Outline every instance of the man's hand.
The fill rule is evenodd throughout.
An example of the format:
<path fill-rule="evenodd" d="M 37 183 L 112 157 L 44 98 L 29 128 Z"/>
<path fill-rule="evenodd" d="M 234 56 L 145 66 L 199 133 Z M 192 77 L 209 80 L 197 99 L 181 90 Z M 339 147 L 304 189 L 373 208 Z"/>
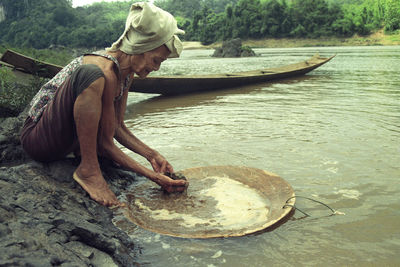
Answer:
<path fill-rule="evenodd" d="M 164 174 L 168 172 L 170 173 L 174 173 L 173 167 L 163 156 L 158 153 L 153 157 L 148 159 L 156 173 L 155 177 L 150 180 L 152 180 L 163 188 L 166 192 L 170 193 L 177 192 L 183 192 L 189 186 L 189 182 L 185 180 L 174 180 Z"/>
<path fill-rule="evenodd" d="M 151 164 L 154 171 L 158 173 L 163 173 L 168 172 L 173 173 L 173 167 L 169 163 L 163 156 L 158 153 L 153 157 L 149 159 L 148 159 Z"/>
<path fill-rule="evenodd" d="M 167 176 L 163 174 L 159 173 L 157 173 L 155 178 L 152 180 L 159 185 L 166 191 L 169 193 L 178 192 L 182 192 L 187 188 L 189 183 L 185 180 L 174 180 Z"/>

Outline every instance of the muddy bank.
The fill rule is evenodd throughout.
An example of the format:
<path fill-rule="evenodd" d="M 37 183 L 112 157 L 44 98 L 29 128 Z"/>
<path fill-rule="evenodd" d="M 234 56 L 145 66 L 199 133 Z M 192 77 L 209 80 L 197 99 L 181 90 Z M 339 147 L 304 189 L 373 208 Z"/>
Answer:
<path fill-rule="evenodd" d="M 383 46 L 400 45 L 400 33 L 390 34 L 385 34 L 382 29 L 367 36 L 361 36 L 355 35 L 351 37 L 323 37 L 314 39 L 308 38 L 276 38 L 254 39 L 243 40 L 243 45 L 253 48 L 283 48 L 306 47 L 342 46 Z M 223 44 L 222 42 L 218 42 L 205 46 L 198 42 L 184 42 L 184 49 L 215 49 Z"/>
<path fill-rule="evenodd" d="M 284 48 L 307 47 L 316 47 L 339 46 L 381 46 L 400 45 L 400 34 L 388 35 L 382 33 L 378 32 L 367 36 L 355 36 L 347 38 L 331 37 L 327 37 L 315 39 L 297 38 L 266 39 L 256 40 L 247 40 L 243 42 L 243 44 L 254 48 Z"/>
<path fill-rule="evenodd" d="M 127 235 L 112 224 L 112 211 L 91 200 L 88 196 L 72 179 L 72 174 L 78 163 L 76 159 L 72 158 L 49 164 L 45 164 L 33 161 L 23 151 L 18 140 L 18 133 L 26 115 L 24 111 L 19 117 L 6 119 L 1 122 L 0 133 L 0 266 L 136 266 L 135 256 L 138 249 Z M 118 195 L 121 189 L 132 183 L 136 178 L 135 174 L 117 169 L 110 162 L 102 161 L 103 172 L 113 191 Z"/>

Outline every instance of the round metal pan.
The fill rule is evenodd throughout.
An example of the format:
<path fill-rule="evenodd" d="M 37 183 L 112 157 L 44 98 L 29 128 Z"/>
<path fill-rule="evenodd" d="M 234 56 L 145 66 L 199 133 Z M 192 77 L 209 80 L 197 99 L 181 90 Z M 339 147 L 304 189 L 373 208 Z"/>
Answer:
<path fill-rule="evenodd" d="M 140 181 L 131 193 L 127 193 L 128 208 L 125 215 L 136 224 L 148 230 L 158 233 L 172 236 L 188 238 L 207 238 L 241 236 L 265 230 L 272 227 L 290 214 L 295 201 L 293 189 L 286 181 L 276 175 L 260 169 L 234 166 L 211 166 L 186 169 L 178 172 L 186 176 L 190 184 L 186 192 L 169 194 L 164 192 L 155 184 L 147 180 Z"/>

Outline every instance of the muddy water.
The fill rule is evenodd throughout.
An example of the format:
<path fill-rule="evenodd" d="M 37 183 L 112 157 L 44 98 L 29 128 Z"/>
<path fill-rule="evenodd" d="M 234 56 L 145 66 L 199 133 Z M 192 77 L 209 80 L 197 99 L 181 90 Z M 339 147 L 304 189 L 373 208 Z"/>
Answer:
<path fill-rule="evenodd" d="M 265 49 L 257 50 L 261 57 L 236 59 L 214 59 L 209 57 L 212 51 L 185 51 L 181 59 L 169 59 L 159 72 L 169 74 L 227 72 L 262 68 L 300 61 L 318 52 L 323 56 L 338 55 L 331 62 L 303 77 L 273 83 L 214 92 L 175 97 L 164 97 L 134 93 L 130 95 L 126 123 L 139 138 L 162 153 L 178 170 L 199 166 L 224 165 L 248 166 L 268 170 L 281 176 L 292 185 L 297 195 L 315 198 L 344 213 L 340 216 L 330 216 L 330 211 L 322 206 L 303 199 L 297 199 L 297 207 L 311 215 L 305 218 L 301 212 L 296 212 L 293 218 L 273 231 L 245 237 L 207 240 L 177 238 L 155 234 L 127 222 L 121 225 L 136 241 L 141 248 L 139 263 L 155 266 L 392 266 L 400 265 L 400 47 L 336 47 L 332 48 Z M 145 164 L 144 160 L 132 154 L 134 158 Z"/>

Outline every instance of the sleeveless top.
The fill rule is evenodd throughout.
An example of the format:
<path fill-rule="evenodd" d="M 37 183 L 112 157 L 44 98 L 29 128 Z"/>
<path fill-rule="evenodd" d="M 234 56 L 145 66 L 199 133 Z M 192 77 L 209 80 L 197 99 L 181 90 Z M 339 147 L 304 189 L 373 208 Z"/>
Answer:
<path fill-rule="evenodd" d="M 54 97 L 55 94 L 60 87 L 65 81 L 77 68 L 83 64 L 83 57 L 86 55 L 95 55 L 104 57 L 109 59 L 115 63 L 118 70 L 119 80 L 121 80 L 121 75 L 120 66 L 116 58 L 106 54 L 99 52 L 92 52 L 78 57 L 73 60 L 59 72 L 49 81 L 41 87 L 41 88 L 31 101 L 31 107 L 28 114 L 34 122 L 37 122 L 40 118 L 45 108 L 50 102 Z M 120 94 L 116 97 L 114 101 L 118 101 L 122 96 L 125 90 L 127 90 L 130 82 L 130 75 L 128 75 L 125 81 L 121 81 L 120 90 Z"/>

